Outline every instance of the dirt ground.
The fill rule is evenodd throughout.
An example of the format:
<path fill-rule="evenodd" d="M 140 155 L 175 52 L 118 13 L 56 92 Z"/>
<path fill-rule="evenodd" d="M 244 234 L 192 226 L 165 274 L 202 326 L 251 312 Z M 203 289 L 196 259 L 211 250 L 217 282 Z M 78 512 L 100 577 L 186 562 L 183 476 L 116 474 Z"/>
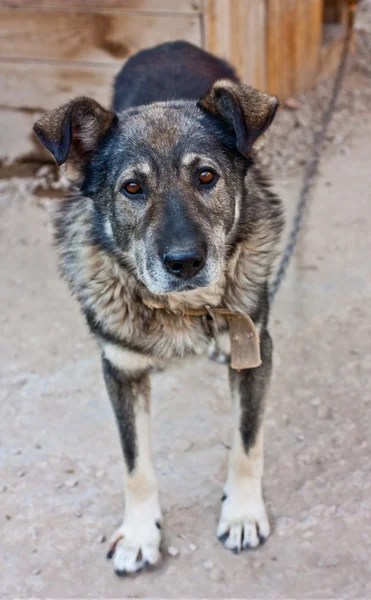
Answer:
<path fill-rule="evenodd" d="M 123 517 L 123 462 L 112 411 L 104 389 L 98 352 L 74 301 L 57 275 L 55 255 L 51 247 L 48 208 L 56 200 L 34 198 L 35 180 L 15 178 L 0 181 L 1 322 L 0 443 L 0 593 L 2 597 L 108 598 L 119 597 L 370 598 L 371 510 L 371 324 L 369 314 L 371 295 L 371 245 L 370 230 L 371 79 L 356 63 L 349 72 L 297 253 L 273 309 L 271 328 L 275 342 L 275 369 L 266 418 L 265 495 L 274 532 L 265 547 L 236 556 L 226 551 L 215 538 L 232 424 L 226 369 L 205 359 L 187 360 L 153 376 L 153 422 L 154 454 L 165 518 L 162 567 L 127 579 L 117 579 L 105 557 L 107 541 Z M 299 152 L 286 150 L 298 133 L 289 120 L 303 119 L 316 92 L 310 92 L 299 111 L 282 111 L 272 143 L 282 147 L 281 160 L 266 153 L 289 216 L 296 200 L 301 177 Z M 320 99 L 324 88 L 316 90 Z"/>

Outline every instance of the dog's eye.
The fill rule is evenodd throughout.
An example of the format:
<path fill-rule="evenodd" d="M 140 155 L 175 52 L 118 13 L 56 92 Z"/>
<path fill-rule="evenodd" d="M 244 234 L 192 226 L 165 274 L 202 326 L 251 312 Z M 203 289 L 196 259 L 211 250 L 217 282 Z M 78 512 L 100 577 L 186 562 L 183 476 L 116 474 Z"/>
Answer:
<path fill-rule="evenodd" d="M 127 195 L 134 195 L 141 194 L 144 192 L 143 191 L 139 184 L 134 181 L 130 181 L 123 185 L 122 191 Z"/>
<path fill-rule="evenodd" d="M 205 169 L 200 172 L 199 177 L 199 183 L 202 185 L 207 185 L 211 184 L 215 180 L 216 174 L 215 172 L 207 169 Z"/>

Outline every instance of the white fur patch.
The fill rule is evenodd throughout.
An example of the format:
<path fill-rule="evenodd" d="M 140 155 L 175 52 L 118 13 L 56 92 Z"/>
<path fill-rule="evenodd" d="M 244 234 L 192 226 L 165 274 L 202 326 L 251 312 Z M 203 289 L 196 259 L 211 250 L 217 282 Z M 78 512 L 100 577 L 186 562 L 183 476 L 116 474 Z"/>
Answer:
<path fill-rule="evenodd" d="M 217 536 L 223 538 L 223 542 L 226 548 L 238 552 L 247 547 L 255 548 L 270 535 L 270 527 L 262 496 L 261 482 L 263 470 L 263 436 L 261 430 L 253 447 L 245 454 L 239 429 L 241 412 L 239 399 L 234 392 L 235 420 L 235 426 L 227 480 L 225 488 L 225 499 L 222 506 L 221 515 L 217 530 Z"/>
<path fill-rule="evenodd" d="M 220 353 L 224 354 L 225 356 L 229 356 L 231 352 L 230 338 L 229 331 L 225 332 L 224 332 L 217 335 L 217 347 Z"/>
<path fill-rule="evenodd" d="M 104 355 L 112 364 L 120 369 L 127 371 L 140 371 L 145 370 L 155 363 L 155 359 L 149 356 L 144 355 L 111 343 L 104 343 L 103 347 Z"/>
<path fill-rule="evenodd" d="M 161 520 L 161 512 L 159 504 L 158 487 L 151 459 L 150 414 L 145 410 L 148 398 L 139 395 L 135 420 L 137 448 L 137 456 L 134 472 L 126 474 L 125 487 L 125 514 L 123 524 L 115 533 L 111 540 L 111 547 L 114 553 L 113 558 L 114 570 L 120 574 L 135 572 L 148 565 L 155 565 L 161 558 L 160 549 L 161 533 L 159 527 Z"/>
<path fill-rule="evenodd" d="M 108 217 L 105 219 L 104 226 L 105 232 L 108 238 L 111 239 L 112 239 L 113 235 L 112 227 Z"/>

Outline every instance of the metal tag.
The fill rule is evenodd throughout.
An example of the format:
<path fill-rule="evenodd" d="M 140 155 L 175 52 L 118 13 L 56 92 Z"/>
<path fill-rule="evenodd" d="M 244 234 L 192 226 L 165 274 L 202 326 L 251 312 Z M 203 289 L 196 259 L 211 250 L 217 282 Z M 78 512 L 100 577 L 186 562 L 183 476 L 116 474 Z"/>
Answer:
<path fill-rule="evenodd" d="M 237 313 L 232 316 L 227 316 L 229 326 L 229 330 L 231 351 L 231 368 L 239 370 L 255 368 L 261 365 L 260 344 L 259 336 L 254 323 L 248 315 L 240 314 Z"/>

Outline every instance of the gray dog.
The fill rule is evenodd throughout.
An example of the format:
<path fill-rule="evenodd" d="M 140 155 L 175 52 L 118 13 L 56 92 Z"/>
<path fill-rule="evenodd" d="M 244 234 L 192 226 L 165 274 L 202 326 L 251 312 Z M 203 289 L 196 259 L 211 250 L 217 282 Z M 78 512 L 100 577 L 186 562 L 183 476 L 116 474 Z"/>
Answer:
<path fill-rule="evenodd" d="M 185 42 L 175 42 L 140 52 L 129 60 L 115 80 L 113 110 L 104 109 L 92 99 L 80 97 L 42 117 L 33 129 L 41 142 L 53 155 L 58 165 L 63 165 L 78 191 L 62 203 L 55 218 L 56 239 L 63 273 L 81 306 L 101 350 L 105 382 L 115 412 L 125 460 L 125 514 L 123 523 L 113 536 L 108 556 L 113 559 L 115 572 L 121 576 L 155 564 L 160 560 L 161 520 L 157 482 L 150 457 L 150 369 L 161 362 L 203 352 L 212 344 L 227 356 L 232 356 L 229 367 L 230 385 L 235 404 L 235 428 L 217 535 L 228 549 L 238 552 L 247 547 L 255 548 L 268 537 L 270 530 L 262 496 L 263 446 L 262 424 L 264 400 L 270 379 L 272 344 L 267 328 L 269 308 L 267 283 L 283 223 L 280 200 L 272 193 L 258 165 L 255 141 L 270 126 L 278 106 L 277 99 L 240 83 L 230 65 Z"/>

